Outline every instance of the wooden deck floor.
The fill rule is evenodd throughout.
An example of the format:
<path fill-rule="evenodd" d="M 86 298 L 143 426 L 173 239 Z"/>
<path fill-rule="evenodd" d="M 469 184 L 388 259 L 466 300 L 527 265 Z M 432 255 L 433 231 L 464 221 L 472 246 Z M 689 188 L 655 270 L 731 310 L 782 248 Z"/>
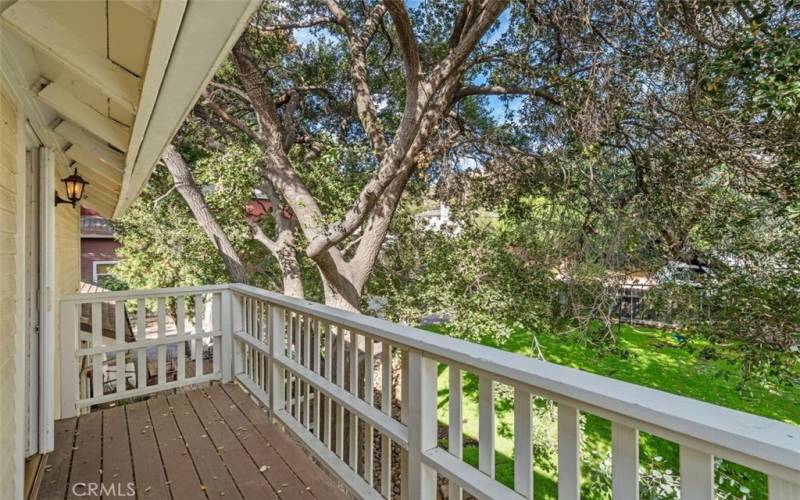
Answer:
<path fill-rule="evenodd" d="M 290 437 L 269 422 L 265 413 L 235 384 L 218 384 L 205 388 L 151 399 L 56 422 L 55 450 L 49 456 L 39 491 L 39 499 L 60 499 L 80 496 L 112 498 L 129 497 L 133 490 L 137 498 L 218 499 L 259 498 L 319 499 L 332 500 L 346 496 Z"/>

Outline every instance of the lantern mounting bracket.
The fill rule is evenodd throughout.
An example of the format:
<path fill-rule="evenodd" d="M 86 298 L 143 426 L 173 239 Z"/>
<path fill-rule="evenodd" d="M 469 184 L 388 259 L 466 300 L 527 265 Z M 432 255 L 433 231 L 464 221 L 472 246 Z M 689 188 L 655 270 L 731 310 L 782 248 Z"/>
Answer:
<path fill-rule="evenodd" d="M 64 199 L 60 197 L 57 191 L 55 193 L 55 206 L 57 206 L 62 203 L 71 204 L 73 208 L 77 205 L 76 204 L 77 200 L 73 201 L 72 200 Z"/>

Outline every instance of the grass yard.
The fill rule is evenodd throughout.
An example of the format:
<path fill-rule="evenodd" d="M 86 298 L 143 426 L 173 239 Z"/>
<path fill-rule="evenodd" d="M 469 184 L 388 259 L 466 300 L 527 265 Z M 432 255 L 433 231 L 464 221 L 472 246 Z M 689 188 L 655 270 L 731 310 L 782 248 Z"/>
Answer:
<path fill-rule="evenodd" d="M 621 354 L 611 353 L 598 354 L 595 348 L 581 344 L 566 335 L 542 335 L 538 339 L 545 358 L 549 361 L 645 386 L 800 425 L 800 387 L 777 379 L 761 382 L 743 380 L 738 354 L 733 348 L 724 349 L 694 340 L 683 346 L 670 333 L 658 330 L 623 326 L 620 337 Z M 591 499 L 610 498 L 610 462 L 603 466 L 610 454 L 611 425 L 609 421 L 590 415 L 585 420 L 585 439 L 582 453 L 583 497 Z M 642 498 L 670 498 L 671 494 L 670 484 L 674 485 L 678 469 L 678 445 L 648 434 L 640 433 L 640 465 L 643 469 Z M 508 486 L 513 486 L 513 407 L 501 385 L 496 397 L 497 431 L 496 442 L 496 478 Z M 757 499 L 766 498 L 766 479 L 764 475 L 734 464 L 723 462 L 716 473 L 724 481 L 719 486 L 719 497 Z M 465 460 L 476 467 L 478 459 L 478 389 L 477 376 L 467 373 L 464 378 L 464 408 Z M 555 455 L 547 456 L 546 450 L 534 457 L 536 462 L 534 484 L 536 498 L 556 498 Z M 532 355 L 532 337 L 528 331 L 517 331 L 506 343 L 495 347 L 525 355 Z M 442 365 L 439 378 L 439 419 L 445 424 L 448 420 L 448 369 Z M 544 442 L 548 436 L 555 436 L 554 422 L 550 421 L 547 429 L 540 428 L 534 433 Z M 658 484 L 663 489 L 650 489 L 649 484 Z M 536 404 L 541 408 L 545 403 L 537 399 Z"/>

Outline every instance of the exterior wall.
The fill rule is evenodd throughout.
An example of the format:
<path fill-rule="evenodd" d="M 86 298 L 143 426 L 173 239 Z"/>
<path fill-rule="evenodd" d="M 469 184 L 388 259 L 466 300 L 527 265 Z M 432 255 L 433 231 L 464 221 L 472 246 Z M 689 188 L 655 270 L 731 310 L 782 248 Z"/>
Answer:
<path fill-rule="evenodd" d="M 26 427 L 25 404 L 25 282 L 25 229 L 24 218 L 26 186 L 25 147 L 25 132 L 22 111 L 5 80 L 0 77 L 0 451 L 0 498 L 22 498 L 24 483 L 24 442 Z M 80 237 L 79 210 L 66 205 L 55 208 L 55 273 L 54 304 L 58 304 L 61 294 L 76 292 L 80 284 Z M 59 356 L 55 356 L 55 409 L 60 407 Z M 56 340 L 55 353 L 59 352 L 59 335 L 58 314 L 56 314 Z M 60 175 L 55 173 L 56 186 L 60 186 Z"/>
<path fill-rule="evenodd" d="M 120 247 L 120 243 L 112 238 L 87 238 L 81 238 L 81 280 L 90 284 L 93 280 L 93 263 L 97 261 L 115 261 L 119 259 L 116 254 L 116 249 Z"/>
<path fill-rule="evenodd" d="M 24 301 L 20 292 L 23 288 L 23 256 L 24 226 L 21 222 L 24 208 L 25 177 L 24 160 L 24 131 L 17 104 L 7 87 L 4 80 L 0 79 L 0 451 L 0 498 L 18 498 L 22 497 L 23 477 L 23 439 L 25 427 L 24 410 Z"/>

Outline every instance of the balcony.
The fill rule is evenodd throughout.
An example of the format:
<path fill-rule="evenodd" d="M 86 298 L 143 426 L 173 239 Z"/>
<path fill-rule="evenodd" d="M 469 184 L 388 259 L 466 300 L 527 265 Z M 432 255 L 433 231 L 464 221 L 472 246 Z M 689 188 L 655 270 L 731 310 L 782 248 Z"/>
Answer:
<path fill-rule="evenodd" d="M 580 414 L 594 414 L 612 422 L 612 487 L 614 499 L 639 498 L 638 432 L 650 433 L 680 445 L 681 499 L 714 499 L 714 458 L 728 460 L 767 474 L 770 500 L 800 499 L 800 428 L 776 421 L 369 317 L 347 312 L 242 284 L 70 295 L 61 300 L 61 415 L 65 419 L 56 423 L 56 466 L 45 473 L 44 482 L 63 492 L 76 477 L 62 471 L 81 466 L 84 445 L 71 447 L 75 428 L 106 429 L 97 423 L 126 416 L 132 453 L 119 459 L 136 467 L 135 442 L 152 440 L 151 449 L 163 449 L 166 438 L 183 442 L 198 474 L 201 462 L 219 463 L 219 473 L 205 473 L 232 483 L 231 496 L 250 497 L 253 484 L 261 484 L 265 494 L 284 496 L 277 478 L 246 449 L 303 449 L 315 462 L 292 450 L 282 466 L 295 471 L 296 487 L 304 486 L 308 495 L 335 496 L 341 492 L 320 479 L 322 469 L 349 494 L 362 498 L 433 498 L 437 496 L 516 499 L 533 498 L 532 396 L 554 400 L 558 409 L 558 497 L 573 500 L 580 496 Z M 513 387 L 514 489 L 495 481 L 495 384 Z M 462 382 L 464 373 L 477 375 L 479 390 L 478 471 L 462 459 Z M 437 421 L 438 369 L 449 367 L 447 449 L 440 447 Z M 156 476 L 168 479 L 171 495 L 176 496 L 174 464 L 162 453 Z M 97 430 L 75 437 L 98 451 L 109 446 Z M 109 466 L 91 468 L 94 480 L 106 481 Z M 242 429 L 255 426 L 262 430 L 244 437 Z M 146 496 L 144 483 L 136 485 L 138 496 Z M 199 476 L 208 497 L 216 495 Z M 194 435 L 202 431 L 214 446 Z M 147 401 L 121 405 L 151 395 Z M 146 408 L 152 421 L 141 420 Z"/>

